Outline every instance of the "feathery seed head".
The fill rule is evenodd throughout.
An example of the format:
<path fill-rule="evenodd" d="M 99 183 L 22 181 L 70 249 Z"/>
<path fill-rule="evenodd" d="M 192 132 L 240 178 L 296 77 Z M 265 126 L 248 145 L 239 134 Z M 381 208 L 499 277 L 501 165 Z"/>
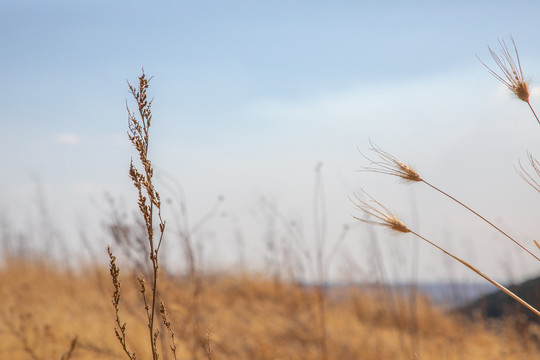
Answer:
<path fill-rule="evenodd" d="M 385 227 L 402 233 L 409 233 L 410 229 L 401 221 L 387 208 L 379 202 L 372 198 L 369 194 L 365 193 L 370 199 L 370 202 L 363 201 L 355 194 L 356 201 L 352 200 L 358 209 L 369 215 L 379 220 L 372 220 L 355 217 L 354 218 L 362 222 Z"/>
<path fill-rule="evenodd" d="M 519 159 L 518 160 L 519 165 L 519 169 L 516 168 L 516 170 L 522 179 L 526 182 L 537 191 L 540 192 L 540 162 L 530 153 L 528 153 L 528 157 L 529 163 L 534 171 L 533 175 L 527 171 Z"/>
<path fill-rule="evenodd" d="M 362 154 L 370 163 L 370 166 L 362 167 L 362 170 L 375 172 L 395 176 L 405 181 L 417 182 L 422 181 L 421 176 L 413 169 L 392 155 L 386 152 L 370 141 L 371 146 L 372 146 L 370 150 L 376 153 L 380 160 L 373 160 Z"/>
<path fill-rule="evenodd" d="M 498 66 L 502 73 L 501 75 L 498 74 L 477 57 L 480 61 L 489 71 L 492 75 L 506 86 L 516 97 L 525 102 L 529 103 L 529 85 L 524 77 L 516 45 L 514 39 L 510 36 L 514 48 L 515 56 L 515 61 L 512 56 L 504 40 L 499 40 L 499 44 L 501 48 L 501 56 L 497 55 L 498 54 L 489 47 L 488 48 L 490 53 L 497 66 Z"/>

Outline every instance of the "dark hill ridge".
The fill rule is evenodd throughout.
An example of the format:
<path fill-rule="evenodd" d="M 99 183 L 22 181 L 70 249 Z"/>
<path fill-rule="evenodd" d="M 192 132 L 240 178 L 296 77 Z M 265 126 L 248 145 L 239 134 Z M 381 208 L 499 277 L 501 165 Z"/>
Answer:
<path fill-rule="evenodd" d="M 531 311 L 520 304 L 502 291 L 496 291 L 480 298 L 458 309 L 457 311 L 470 317 L 499 318 L 510 316 L 524 316 L 530 321 L 540 323 L 540 318 Z M 507 288 L 535 308 L 540 310 L 540 277 L 525 281 L 518 285 L 510 285 Z"/>

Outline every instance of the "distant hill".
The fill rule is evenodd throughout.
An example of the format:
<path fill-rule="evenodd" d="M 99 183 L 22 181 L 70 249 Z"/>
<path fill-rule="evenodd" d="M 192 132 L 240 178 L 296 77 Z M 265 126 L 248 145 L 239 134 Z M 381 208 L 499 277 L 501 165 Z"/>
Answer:
<path fill-rule="evenodd" d="M 357 284 L 361 289 L 367 293 L 379 291 L 384 288 L 387 291 L 392 291 L 393 295 L 400 297 L 409 297 L 411 293 L 417 291 L 428 298 L 431 303 L 443 309 L 456 309 L 471 303 L 473 301 L 489 293 L 494 292 L 497 288 L 493 285 L 487 282 L 422 282 L 416 285 L 407 283 L 389 284 Z M 351 284 L 331 284 L 326 286 L 331 295 L 335 297 L 345 297 Z M 304 284 L 304 286 L 311 286 L 314 284 Z"/>
<path fill-rule="evenodd" d="M 423 294 L 429 298 L 432 303 L 442 308 L 451 309 L 458 308 L 467 304 L 483 296 L 496 290 L 496 287 L 489 283 L 485 282 L 456 282 L 452 283 L 444 282 L 427 282 L 418 284 L 418 290 Z"/>
<path fill-rule="evenodd" d="M 500 318 L 508 316 L 525 316 L 530 321 L 540 323 L 540 318 L 531 311 L 527 309 L 509 296 L 501 291 L 495 291 L 480 298 L 466 305 L 459 308 L 457 311 L 470 317 L 475 317 L 480 316 L 484 318 Z M 507 287 L 509 289 L 536 309 L 540 309 L 540 276 L 517 285 L 511 285 Z"/>

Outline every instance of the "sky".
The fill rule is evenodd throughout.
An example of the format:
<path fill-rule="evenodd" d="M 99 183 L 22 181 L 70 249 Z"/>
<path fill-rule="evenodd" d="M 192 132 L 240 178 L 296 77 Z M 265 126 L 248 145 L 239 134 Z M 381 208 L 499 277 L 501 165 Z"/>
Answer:
<path fill-rule="evenodd" d="M 278 267 L 283 258 L 271 252 L 294 252 L 308 274 L 316 236 L 315 225 L 326 225 L 325 248 L 332 278 L 409 280 L 476 279 L 475 275 L 418 240 L 367 227 L 351 218 L 359 215 L 349 198 L 363 189 L 428 238 L 473 263 L 484 272 L 506 282 L 538 275 L 538 264 L 486 225 L 422 184 L 404 184 L 383 175 L 359 171 L 365 165 L 371 141 L 413 166 L 425 177 L 500 225 L 530 247 L 540 231 L 538 194 L 520 179 L 514 168 L 530 152 L 538 154 L 540 131 L 526 104 L 515 99 L 477 60 L 493 65 L 487 46 L 498 49 L 498 39 L 515 38 L 526 77 L 532 81 L 531 105 L 540 104 L 540 93 L 533 87 L 540 74 L 539 34 L 535 27 L 540 6 L 536 1 L 371 2 L 355 1 L 152 1 L 58 1 L 4 0 L 0 2 L 0 42 L 3 85 L 0 89 L 0 149 L 4 154 L 0 180 L 0 214 L 12 233 L 40 234 L 40 202 L 46 207 L 50 222 L 63 234 L 70 252 L 85 253 L 78 233 L 87 233 L 97 254 L 106 258 L 104 247 L 111 242 L 103 228 L 110 214 L 106 194 L 117 200 L 122 212 L 134 212 L 136 195 L 128 176 L 129 160 L 137 157 L 128 140 L 126 104 L 133 107 L 126 81 L 135 84 L 142 68 L 151 79 L 149 93 L 154 99 L 149 156 L 156 170 L 156 186 L 169 201 L 164 209 L 170 228 L 170 262 L 181 267 L 182 259 L 175 228 L 177 186 L 181 186 L 192 223 L 204 217 L 222 196 L 218 211 L 200 229 L 196 237 L 202 266 L 208 270 L 231 266 Z M 314 197 L 318 163 L 324 187 L 325 215 L 314 221 Z M 302 236 L 293 241 L 287 227 L 292 223 L 302 230 Z M 351 227 L 346 238 L 336 246 L 336 240 L 345 224 Z M 268 239 L 274 237 L 275 245 L 269 250 Z M 37 239 L 30 246 L 42 247 Z"/>

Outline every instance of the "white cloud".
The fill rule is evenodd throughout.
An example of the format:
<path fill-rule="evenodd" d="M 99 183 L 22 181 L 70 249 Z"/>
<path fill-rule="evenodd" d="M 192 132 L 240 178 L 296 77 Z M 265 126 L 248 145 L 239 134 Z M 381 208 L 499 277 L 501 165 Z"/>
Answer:
<path fill-rule="evenodd" d="M 66 144 L 75 144 L 80 142 L 80 139 L 78 135 L 71 133 L 60 133 L 55 137 L 55 141 L 59 143 Z"/>

